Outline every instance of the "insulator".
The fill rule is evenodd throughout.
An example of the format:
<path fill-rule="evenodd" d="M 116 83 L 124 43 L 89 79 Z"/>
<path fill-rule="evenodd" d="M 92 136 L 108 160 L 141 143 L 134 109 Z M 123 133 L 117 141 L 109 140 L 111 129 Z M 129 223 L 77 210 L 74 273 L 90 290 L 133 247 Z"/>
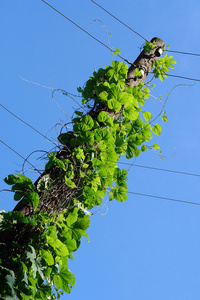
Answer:
<path fill-rule="evenodd" d="M 155 54 L 158 58 L 159 57 L 163 54 L 163 49 L 160 47 L 156 49 Z"/>

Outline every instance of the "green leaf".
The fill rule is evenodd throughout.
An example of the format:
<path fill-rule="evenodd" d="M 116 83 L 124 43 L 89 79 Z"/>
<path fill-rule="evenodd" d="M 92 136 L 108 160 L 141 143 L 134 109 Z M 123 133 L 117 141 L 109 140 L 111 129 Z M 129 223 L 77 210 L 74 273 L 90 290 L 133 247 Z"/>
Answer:
<path fill-rule="evenodd" d="M 10 275 L 7 275 L 5 276 L 6 282 L 9 286 L 11 289 L 12 291 L 14 287 L 15 278 L 14 277 Z"/>
<path fill-rule="evenodd" d="M 162 116 L 162 120 L 165 122 L 168 122 L 168 120 L 167 116 Z"/>
<path fill-rule="evenodd" d="M 14 195 L 14 199 L 15 201 L 19 201 L 24 195 L 24 192 L 16 192 Z"/>
<path fill-rule="evenodd" d="M 77 159 L 80 159 L 84 160 L 85 159 L 84 150 L 81 148 L 79 147 L 75 149 L 75 155 Z"/>
<path fill-rule="evenodd" d="M 55 240 L 50 237 L 51 236 L 46 236 L 47 243 L 54 248 L 55 251 L 57 255 L 61 256 L 65 256 L 69 255 L 69 252 L 67 247 L 58 239 Z"/>
<path fill-rule="evenodd" d="M 98 121 L 103 123 L 106 122 L 107 118 L 108 120 L 108 115 L 105 111 L 101 111 L 98 116 L 97 119 Z"/>
<path fill-rule="evenodd" d="M 121 108 L 121 104 L 117 101 L 113 99 L 112 99 L 108 101 L 108 108 L 110 109 L 114 109 L 117 113 Z"/>
<path fill-rule="evenodd" d="M 153 149 L 155 150 L 160 149 L 160 146 L 156 143 L 153 144 Z"/>
<path fill-rule="evenodd" d="M 83 92 L 83 89 L 80 87 L 79 88 L 78 86 L 77 91 L 81 93 Z"/>
<path fill-rule="evenodd" d="M 83 112 L 76 110 L 75 113 L 76 115 L 81 116 L 83 115 Z"/>
<path fill-rule="evenodd" d="M 86 215 L 81 219 L 79 220 L 75 223 L 74 228 L 79 228 L 83 230 L 84 231 L 89 227 L 90 221 L 89 216 L 86 216 Z"/>
<path fill-rule="evenodd" d="M 43 249 L 41 251 L 40 249 L 40 254 L 42 258 L 46 261 L 49 266 L 54 264 L 54 260 L 52 255 L 50 251 L 47 251 Z"/>
<path fill-rule="evenodd" d="M 27 193 L 29 194 L 24 197 L 24 202 L 29 204 L 33 207 L 37 207 L 39 204 L 39 195 L 35 192 L 30 192 L 32 193 Z"/>
<path fill-rule="evenodd" d="M 72 286 L 74 286 L 76 281 L 74 275 L 72 274 L 71 273 L 66 266 L 62 265 L 60 269 L 60 270 L 59 274 L 53 276 L 54 283 L 58 289 L 62 289 L 64 291 L 68 293 L 72 292 L 71 291 Z"/>
<path fill-rule="evenodd" d="M 154 124 L 156 125 L 151 128 L 151 129 L 153 133 L 159 136 L 161 133 L 161 126 L 158 124 Z"/>
<path fill-rule="evenodd" d="M 70 253 L 76 250 L 77 248 L 77 244 L 75 240 L 73 239 L 72 238 L 72 237 L 68 235 L 65 242 L 65 245 L 67 245 L 67 247 Z"/>
<path fill-rule="evenodd" d="M 4 179 L 5 183 L 8 183 L 6 184 L 11 185 L 19 183 L 28 183 L 28 184 L 32 183 L 32 180 L 29 178 L 23 175 L 17 174 L 11 174 L 13 175 L 9 175 Z"/>
<path fill-rule="evenodd" d="M 152 114 L 149 112 L 145 111 L 141 112 L 143 113 L 143 116 L 146 121 L 148 121 L 152 118 Z"/>
<path fill-rule="evenodd" d="M 154 49 L 155 49 L 155 45 L 154 45 L 151 43 L 147 41 L 146 41 L 143 47 L 143 50 L 148 53 L 149 52 Z"/>
<path fill-rule="evenodd" d="M 108 93 L 105 91 L 101 92 L 98 96 L 98 98 L 99 98 L 104 101 L 107 101 Z"/>
<path fill-rule="evenodd" d="M 93 128 L 94 124 L 93 118 L 87 115 L 83 117 L 81 123 L 85 124 L 86 126 L 86 130 L 91 130 Z"/>
<path fill-rule="evenodd" d="M 113 187 L 111 191 L 108 193 L 110 194 L 109 199 L 110 201 L 114 199 L 115 199 L 120 202 L 125 202 L 127 199 L 127 195 L 125 194 L 127 191 L 127 189 L 123 187 Z"/>
<path fill-rule="evenodd" d="M 73 189 L 74 188 L 76 187 L 75 183 L 69 179 L 65 176 L 65 181 L 66 185 Z"/>
<path fill-rule="evenodd" d="M 31 250 L 31 252 L 29 251 L 26 252 L 26 256 L 28 260 L 29 259 L 33 264 L 35 262 L 36 256 L 35 250 L 33 246 L 30 245 L 28 246 Z"/>
<path fill-rule="evenodd" d="M 120 94 L 119 101 L 121 104 L 126 105 L 135 105 L 137 108 L 138 104 L 136 100 L 135 100 L 132 94 L 126 92 L 122 92 L 124 93 Z"/>
<path fill-rule="evenodd" d="M 141 150 L 143 152 L 147 151 L 148 149 L 149 148 L 145 145 L 142 145 Z"/>
<path fill-rule="evenodd" d="M 117 55 L 121 53 L 122 52 L 118 49 L 120 48 L 116 48 L 113 52 L 113 54 Z"/>
<path fill-rule="evenodd" d="M 131 120 L 136 120 L 138 118 L 139 114 L 137 110 L 135 108 L 131 107 L 128 107 L 124 109 L 123 114 L 125 117 Z"/>
<path fill-rule="evenodd" d="M 66 221 L 68 226 L 71 227 L 72 224 L 77 220 L 78 216 L 78 209 L 76 206 L 72 212 L 69 212 L 68 217 L 67 215 Z"/>
<path fill-rule="evenodd" d="M 90 131 L 85 131 L 83 134 L 84 142 L 90 145 L 93 145 L 94 141 L 94 133 Z"/>

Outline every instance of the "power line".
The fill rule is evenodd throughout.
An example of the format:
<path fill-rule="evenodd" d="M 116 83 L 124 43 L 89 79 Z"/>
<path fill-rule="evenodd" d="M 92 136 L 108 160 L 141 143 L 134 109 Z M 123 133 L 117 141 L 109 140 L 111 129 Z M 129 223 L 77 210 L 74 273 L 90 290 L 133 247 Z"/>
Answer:
<path fill-rule="evenodd" d="M 166 169 L 154 167 L 141 165 L 128 163 L 118 162 L 119 164 L 130 165 L 130 166 L 143 168 L 155 170 L 168 172 L 180 174 L 184 175 L 188 175 L 193 176 L 200 177 L 200 174 L 191 173 L 187 172 L 178 171 Z"/>
<path fill-rule="evenodd" d="M 114 52 L 114 50 L 113 50 L 105 44 L 95 37 L 88 32 L 76 23 L 70 19 L 62 13 L 45 1 L 43 0 L 41 1 L 43 2 L 51 8 L 62 16 L 76 26 L 80 29 L 85 33 L 94 39 L 108 49 L 112 52 Z M 120 20 L 118 19 L 113 15 L 107 11 L 102 7 L 95 2 L 96 1 L 90 0 L 94 3 L 100 7 L 115 18 L 116 19 L 124 25 L 139 35 L 144 39 L 147 41 L 149 41 L 145 39 L 145 38 L 136 32 L 131 28 Z M 168 76 L 183 79 L 200 82 L 200 79 L 196 79 L 182 76 L 178 75 L 167 74 Z M 119 54 L 115 54 L 127 63 L 131 65 L 133 64 L 126 59 L 120 55 Z M 177 51 L 176 51 L 177 53 L 179 52 Z M 185 52 L 180 52 L 183 53 Z M 152 73 L 154 72 L 149 72 Z M 171 49 L 170 51 L 172 51 Z M 163 75 L 165 75 L 164 73 Z"/>
<path fill-rule="evenodd" d="M 148 40 L 136 31 L 134 30 L 122 21 L 116 17 L 104 8 L 97 3 L 95 1 L 91 0 L 93 3 L 103 10 L 114 18 L 119 22 L 125 26 L 136 34 L 142 38 L 146 41 L 149 42 Z"/>
<path fill-rule="evenodd" d="M 91 0 L 92 2 L 107 13 L 115 19 L 126 27 L 130 30 L 132 31 L 141 37 L 148 42 L 149 42 L 148 39 L 147 39 L 134 30 L 129 26 L 118 18 L 104 8 L 96 2 L 92 0 Z M 166 50 L 169 52 L 173 52 L 175 53 L 187 55 L 200 56 L 200 54 L 193 53 L 189 52 L 178 51 L 174 50 Z"/>
<path fill-rule="evenodd" d="M 166 200 L 171 201 L 183 203 L 188 204 L 196 205 L 200 205 L 200 203 L 187 201 L 177 199 L 164 197 L 160 196 L 150 195 L 152 194 L 146 194 L 134 192 L 129 191 L 129 192 L 126 193 L 142 196 L 149 197 L 153 198 Z"/>
<path fill-rule="evenodd" d="M 200 79 L 196 79 L 188 77 L 180 76 L 178 75 L 166 74 L 171 77 L 176 77 L 177 78 L 189 80 L 193 81 L 197 81 L 200 82 Z"/>
<path fill-rule="evenodd" d="M 19 120 L 24 123 L 24 124 L 28 126 L 42 136 L 46 139 L 48 140 L 57 146 L 56 143 L 55 143 L 51 140 L 36 129 L 32 126 L 20 118 L 4 106 L 1 104 L 0 105 L 2 108 L 3 108 L 12 115 Z"/>
<path fill-rule="evenodd" d="M 172 170 L 159 168 L 147 166 L 136 164 L 127 163 L 119 162 L 119 164 L 121 164 L 133 166 L 143 168 L 151 169 L 155 170 L 168 172 L 181 174 L 186 175 L 195 176 L 199 177 L 200 175 L 200 174 L 196 174 L 187 172 L 179 171 Z M 51 142 L 55 144 L 57 147 L 56 143 L 55 143 L 45 136 L 40 132 L 32 126 L 30 125 L 26 122 L 17 116 L 12 112 L 4 106 L 1 104 L 0 104 L 4 109 L 16 118 L 22 122 L 26 125 L 28 126 L 42 136 L 47 139 Z"/>
<path fill-rule="evenodd" d="M 193 53 L 189 52 L 185 52 L 173 50 L 168 50 L 166 51 L 180 54 L 188 55 L 199 56 L 200 56 L 200 54 Z"/>
<path fill-rule="evenodd" d="M 114 50 L 113 50 L 101 41 L 92 35 L 76 23 L 70 19 L 62 13 L 45 1 L 43 0 L 41 1 L 43 2 L 51 8 L 62 16 L 73 24 L 80 29 L 85 33 L 94 39 L 108 49 L 112 52 L 114 53 Z M 121 55 L 117 54 L 116 55 L 129 64 L 131 64 L 128 60 L 122 57 Z"/>
<path fill-rule="evenodd" d="M 41 174 L 32 163 L 31 163 L 20 154 L 15 150 L 7 144 L 1 140 L 0 141 L 2 144 L 3 144 L 12 151 L 20 157 L 25 161 L 27 161 L 33 168 L 39 172 L 39 174 Z"/>
<path fill-rule="evenodd" d="M 196 79 L 194 78 L 188 77 L 177 75 L 170 74 L 166 73 L 162 73 L 158 75 L 166 75 L 170 77 L 173 77 L 183 79 L 194 81 L 200 82 L 200 79 Z M 155 73 L 151 71 L 151 72 L 148 73 L 154 74 Z"/>

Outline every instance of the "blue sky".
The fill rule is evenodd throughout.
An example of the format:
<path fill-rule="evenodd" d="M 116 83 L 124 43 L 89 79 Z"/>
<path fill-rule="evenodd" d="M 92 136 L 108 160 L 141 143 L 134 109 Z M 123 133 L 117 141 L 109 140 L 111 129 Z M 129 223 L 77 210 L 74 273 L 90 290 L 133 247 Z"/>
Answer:
<path fill-rule="evenodd" d="M 128 194 L 127 203 L 120 203 L 103 201 L 106 205 L 94 214 L 91 219 L 91 225 L 88 231 L 90 239 L 89 245 L 84 238 L 69 267 L 78 280 L 70 295 L 64 295 L 62 299 L 89 299 L 171 300 L 200 300 L 200 241 L 199 237 L 200 225 L 200 207 L 193 205 Z M 57 93 L 54 98 L 62 110 L 51 100 L 51 90 L 22 80 L 19 76 L 27 80 L 52 88 L 59 88 L 76 94 L 76 87 L 83 86 L 94 70 L 110 64 L 112 57 L 109 51 L 52 10 L 41 1 L 37 0 L 2 1 L 0 12 L 1 39 L 0 52 L 0 83 L 1 103 L 50 139 L 55 139 L 60 129 L 60 125 L 68 122 L 77 104 L 70 99 Z M 161 94 L 164 101 L 169 91 L 177 85 L 182 84 L 173 90 L 166 104 L 168 123 L 160 122 L 162 126 L 162 133 L 160 137 L 155 137 L 150 145 L 156 142 L 160 145 L 164 156 L 171 157 L 176 147 L 176 154 L 171 158 L 160 159 L 158 155 L 149 150 L 141 155 L 134 163 L 142 165 L 199 174 L 200 158 L 199 150 L 200 144 L 199 116 L 200 108 L 199 94 L 200 90 L 199 83 L 190 87 L 192 81 L 170 77 L 162 83 L 155 81 L 156 86 L 146 106 L 146 110 L 150 109 L 155 117 L 163 106 L 155 99 Z M 200 2 L 196 0 L 186 1 L 129 1 L 106 1 L 101 0 L 97 2 L 149 40 L 155 36 L 163 39 L 173 50 L 200 53 L 199 35 L 200 31 Z M 143 39 L 127 29 L 88 0 L 61 1 L 49 0 L 50 4 L 54 6 L 93 35 L 108 45 L 105 29 L 100 22 L 90 23 L 96 18 L 104 23 L 111 34 L 110 42 L 113 49 L 120 48 L 122 56 L 133 62 L 139 54 Z M 199 202 L 200 186 L 198 176 L 190 176 L 141 168 L 132 166 L 129 171 L 128 191 L 195 202 Z M 24 157 L 36 150 L 50 151 L 54 145 L 9 114 L 0 106 L 1 139 Z M 174 54 L 174 58 L 177 62 L 172 74 L 200 79 L 199 70 L 200 57 L 186 55 Z M 7 188 L 2 179 L 7 175 L 20 171 L 23 163 L 21 158 L 0 143 L 1 182 L 0 189 Z M 12 210 L 16 203 L 10 194 L 0 193 L 0 209 Z M 36 152 L 28 159 L 34 164 L 44 168 L 44 160 L 36 160 L 41 154 Z M 27 173 L 34 181 L 37 177 L 36 173 Z M 122 158 L 121 162 L 133 162 Z"/>

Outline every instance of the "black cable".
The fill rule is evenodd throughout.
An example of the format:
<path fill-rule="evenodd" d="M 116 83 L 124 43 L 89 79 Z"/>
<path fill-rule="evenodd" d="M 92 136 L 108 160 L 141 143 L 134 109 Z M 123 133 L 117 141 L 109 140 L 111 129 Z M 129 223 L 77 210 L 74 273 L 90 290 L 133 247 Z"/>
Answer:
<path fill-rule="evenodd" d="M 45 1 L 43 0 L 42 1 L 58 13 L 68 20 L 84 32 L 101 44 L 108 49 L 113 52 L 115 51 L 113 50 L 105 44 L 95 37 L 81 27 L 70 19 L 63 14 L 55 8 Z M 182 76 L 177 75 L 167 74 L 168 76 L 173 77 L 179 78 L 181 79 L 185 79 L 193 81 L 197 81 L 200 82 L 200 79 L 196 79 Z M 119 54 L 115 54 L 127 63 L 131 65 L 133 63 L 131 63 L 126 59 L 120 55 Z M 116 19 L 123 24 L 124 23 L 111 14 Z M 130 29 L 135 32 L 135 31 L 125 24 L 124 25 Z M 93 2 L 97 5 L 99 6 L 95 1 L 91 0 Z M 104 8 L 101 7 L 101 8 L 107 12 Z M 147 41 L 149 41 L 145 39 L 145 38 L 140 35 L 143 38 Z M 108 13 L 110 14 L 109 11 Z M 139 35 L 138 32 L 137 34 Z M 149 72 L 152 73 L 154 72 Z M 165 75 L 164 73 L 163 75 Z"/>
<path fill-rule="evenodd" d="M 130 30 L 132 31 L 141 37 L 148 42 L 150 42 L 147 39 L 134 30 L 129 26 L 125 23 L 116 17 L 111 13 L 104 8 L 96 2 L 93 0 L 91 0 L 92 2 L 107 13 L 115 19 L 126 27 Z M 178 51 L 174 50 L 166 50 L 169 52 L 173 52 L 175 53 L 187 55 L 200 56 L 200 54 L 193 53 L 189 52 Z"/>
<path fill-rule="evenodd" d="M 51 8 L 62 16 L 76 26 L 88 35 L 94 39 L 108 49 L 112 52 L 114 52 L 114 50 L 113 50 L 105 44 L 95 37 L 88 32 L 77 24 L 62 13 L 45 1 L 43 0 L 41 1 L 43 2 Z M 121 55 L 117 54 L 116 55 L 129 64 L 131 64 L 128 60 L 122 57 Z"/>
<path fill-rule="evenodd" d="M 119 162 L 119 164 L 130 165 L 137 167 L 152 169 L 156 170 L 169 172 L 176 173 L 180 174 L 194 176 L 198 176 L 196 177 L 200 176 L 199 174 L 190 173 L 186 172 L 170 170 L 166 169 L 158 168 L 147 166 L 140 165 L 136 164 L 126 163 Z M 48 140 L 53 143 L 57 146 L 56 143 L 55 143 L 51 140 L 45 136 L 43 134 L 23 120 L 17 116 L 12 112 L 11 111 L 1 104 L 0 105 L 1 106 L 12 115 L 18 119 L 26 125 L 28 126 L 42 136 Z"/>
<path fill-rule="evenodd" d="M 33 164 L 31 163 L 21 155 L 15 150 L 11 147 L 1 140 L 0 141 L 2 144 L 3 144 L 16 154 L 24 160 L 28 162 L 35 170 L 37 170 L 38 173 L 41 174 Z"/>
<path fill-rule="evenodd" d="M 119 22 L 125 26 L 136 34 L 142 38 L 146 41 L 149 42 L 147 39 L 137 32 L 130 27 L 119 19 L 112 14 L 104 8 L 97 3 L 95 1 L 91 0 L 93 3 L 103 10 L 114 18 Z"/>
<path fill-rule="evenodd" d="M 195 205 L 200 205 L 200 203 L 195 202 L 191 202 L 177 199 L 170 198 L 159 196 L 152 195 L 148 194 L 139 193 L 135 192 L 126 192 L 128 193 L 141 196 L 149 197 L 153 198 L 166 200 L 171 201 L 183 203 Z"/>
<path fill-rule="evenodd" d="M 166 51 L 180 54 L 188 55 L 199 56 L 200 56 L 200 54 L 193 53 L 187 52 L 178 51 L 172 50 L 168 50 Z"/>
<path fill-rule="evenodd" d="M 163 73 L 159 74 L 160 75 L 166 75 L 170 77 L 173 77 L 183 79 L 194 81 L 200 82 L 200 79 L 197 79 L 183 76 L 170 74 L 166 73 L 161 74 Z M 154 74 L 155 73 L 151 71 L 151 72 L 148 73 Z"/>
<path fill-rule="evenodd" d="M 46 139 L 48 140 L 57 146 L 58 145 L 51 140 L 36 129 L 32 126 L 30 125 L 26 122 L 17 116 L 12 112 L 4 106 L 1 104 L 0 105 L 2 108 L 3 108 L 12 115 L 16 118 L 22 122 L 26 125 L 28 126 L 42 136 Z"/>
<path fill-rule="evenodd" d="M 177 75 L 167 74 L 168 76 L 173 77 L 184 79 L 191 80 L 192 81 L 196 81 L 200 82 L 200 79 L 196 79 L 182 76 Z"/>
<path fill-rule="evenodd" d="M 191 173 L 179 171 L 172 170 L 160 168 L 147 166 L 135 164 L 128 163 L 118 162 L 118 164 L 131 165 L 129 166 L 144 168 L 151 169 L 155 170 L 168 172 L 180 174 L 184 175 L 188 175 L 193 176 L 200 177 L 200 174 Z"/>

